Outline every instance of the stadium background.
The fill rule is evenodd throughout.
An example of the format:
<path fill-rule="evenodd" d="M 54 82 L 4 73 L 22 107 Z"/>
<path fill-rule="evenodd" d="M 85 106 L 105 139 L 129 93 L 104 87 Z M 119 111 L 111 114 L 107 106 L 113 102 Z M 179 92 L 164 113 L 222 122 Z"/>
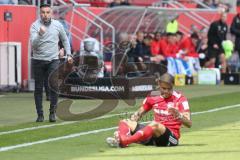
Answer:
<path fill-rule="evenodd" d="M 100 39 L 100 32 L 94 33 L 97 29 L 89 19 L 93 20 L 102 27 L 104 31 L 103 34 L 104 41 L 112 41 L 111 28 L 96 19 L 97 16 L 105 20 L 115 28 L 115 34 L 119 32 L 124 31 L 124 29 L 129 28 L 128 33 L 135 33 L 136 25 L 140 25 L 140 30 L 150 32 L 165 28 L 166 23 L 175 15 L 178 14 L 179 18 L 178 20 L 180 25 L 179 30 L 186 34 L 190 33 L 191 24 L 200 27 L 207 27 L 213 21 L 219 18 L 219 10 L 203 9 L 202 11 L 197 8 L 195 2 L 188 1 L 184 2 L 184 6 L 179 6 L 174 3 L 167 8 L 167 12 L 165 8 L 157 7 L 151 7 L 150 5 L 155 4 L 151 1 L 132 1 L 131 9 L 126 9 L 125 7 L 107 8 L 108 3 L 103 3 L 103 1 L 92 1 L 93 5 L 98 6 L 104 6 L 102 7 L 86 7 L 82 5 L 83 7 L 77 5 L 73 6 L 72 3 L 66 3 L 59 1 L 66 5 L 56 6 L 54 7 L 55 13 L 55 17 L 58 18 L 58 14 L 66 15 L 66 21 L 70 27 L 70 31 L 72 34 L 72 43 L 73 51 L 78 51 L 80 47 L 80 42 L 85 35 L 96 36 Z M 1 18 L 0 21 L 1 24 L 0 29 L 0 42 L 21 42 L 21 87 L 26 89 L 29 83 L 32 79 L 31 72 L 30 57 L 31 53 L 29 41 L 29 28 L 31 24 L 38 16 L 38 11 L 37 7 L 30 5 L 0 5 L 0 14 L 4 16 L 4 12 L 8 11 L 12 12 L 12 21 L 8 22 Z M 229 13 L 227 21 L 229 26 L 235 13 Z M 146 11 L 143 21 L 140 22 L 141 15 Z M 141 5 L 149 5 L 147 9 L 143 7 L 141 9 Z M 153 21 L 149 21 L 157 17 L 160 18 Z M 128 23 L 134 19 L 135 23 Z M 162 12 L 166 12 L 168 14 L 163 14 Z M 134 6 L 135 2 L 138 6 Z M 119 14 L 124 12 L 127 14 Z M 117 18 L 120 21 L 116 21 Z M 134 14 L 129 14 L 131 12 Z"/>
<path fill-rule="evenodd" d="M 190 130 L 183 129 L 183 132 L 180 146 L 175 148 L 146 148 L 140 145 L 135 145 L 126 149 L 121 150 L 109 148 L 104 141 L 107 136 L 111 136 L 114 128 L 120 119 L 128 117 L 141 104 L 142 99 L 135 99 L 135 103 L 130 103 L 125 100 L 110 100 L 110 103 L 118 104 L 116 108 L 106 115 L 95 120 L 75 121 L 64 121 L 60 120 L 54 125 L 49 124 L 47 121 L 42 124 L 37 124 L 33 122 L 35 120 L 33 94 L 22 92 L 18 93 L 4 92 L 0 92 L 0 159 L 6 160 L 23 159 L 64 159 L 68 160 L 87 159 L 91 160 L 96 159 L 157 159 L 161 158 L 168 159 L 202 159 L 206 158 L 213 159 L 237 159 L 240 155 L 239 144 L 240 146 L 239 133 L 240 135 L 239 100 L 240 94 L 239 89 L 239 85 L 224 85 L 189 85 L 175 88 L 184 93 L 189 99 L 191 107 L 193 122 L 193 128 Z M 23 90 L 28 90 L 29 81 L 31 81 L 30 58 L 29 29 L 30 25 L 37 17 L 38 7 L 31 5 L 0 5 L 0 43 L 5 42 L 21 42 L 21 86 Z M 115 8 L 107 8 L 108 3 L 100 1 L 85 1 L 85 4 L 90 4 L 95 7 L 87 7 L 83 5 L 85 9 L 96 15 L 104 16 L 104 13 L 111 13 L 113 21 L 119 14 L 123 15 L 117 18 L 122 21 L 122 26 L 128 27 L 132 18 L 127 21 L 123 21 L 127 16 L 139 19 L 145 10 L 147 15 L 159 15 L 159 12 L 168 12 L 174 15 L 179 14 L 179 22 L 183 27 L 179 28 L 184 32 L 189 34 L 191 25 L 202 26 L 198 22 L 184 14 L 193 11 L 205 19 L 210 23 L 219 18 L 219 13 L 217 9 L 213 11 L 208 9 L 198 10 L 195 2 L 189 1 L 180 1 L 187 8 L 169 6 L 168 11 L 160 6 L 150 6 L 157 1 L 130 1 L 132 6 L 131 11 L 137 11 L 138 16 L 134 16 L 123 14 L 127 9 L 124 7 L 117 7 L 115 14 L 110 11 Z M 98 21 L 81 7 L 74 7 L 70 1 L 66 1 L 68 4 L 63 10 L 69 9 L 66 15 L 66 19 L 69 24 L 73 24 L 72 31 L 73 35 L 73 50 L 79 50 L 80 42 L 84 35 L 92 33 L 91 27 L 92 23 L 81 16 L 74 14 L 74 19 L 72 19 L 73 8 L 93 20 Z M 82 113 L 90 111 L 100 104 L 102 99 L 88 100 L 80 100 L 76 99 L 70 108 L 73 113 Z M 3 14 L 7 11 L 12 12 L 12 21 L 8 22 L 4 21 Z M 230 24 L 235 13 L 228 13 L 228 24 Z M 104 33 L 107 37 L 111 29 L 105 25 L 99 22 L 102 26 L 107 28 Z M 48 102 L 44 102 L 44 109 L 47 114 Z M 132 23 L 132 31 L 136 30 L 136 24 Z M 151 114 L 142 120 L 147 121 L 151 118 Z M 167 20 L 172 17 L 165 16 L 160 17 Z M 150 28 L 148 23 L 140 26 Z M 144 8 L 147 4 L 150 8 Z M 119 23 L 113 24 L 117 27 Z M 155 25 L 159 25 L 154 21 Z"/>

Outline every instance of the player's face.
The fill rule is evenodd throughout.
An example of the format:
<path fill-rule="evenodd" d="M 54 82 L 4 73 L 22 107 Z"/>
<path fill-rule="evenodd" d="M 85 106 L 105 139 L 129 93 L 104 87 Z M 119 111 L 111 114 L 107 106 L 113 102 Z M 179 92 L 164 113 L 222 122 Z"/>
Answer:
<path fill-rule="evenodd" d="M 141 32 L 137 34 L 137 41 L 138 39 L 141 43 L 144 39 L 144 33 Z"/>
<path fill-rule="evenodd" d="M 227 14 L 223 13 L 221 16 L 221 20 L 222 22 L 226 22 L 227 18 Z"/>
<path fill-rule="evenodd" d="M 42 7 L 40 11 L 40 15 L 41 19 L 44 23 L 46 23 L 50 22 L 52 15 L 52 11 L 50 7 Z"/>
<path fill-rule="evenodd" d="M 169 98 L 172 94 L 173 89 L 172 85 L 169 84 L 164 82 L 159 82 L 159 84 L 161 95 L 163 98 Z"/>
<path fill-rule="evenodd" d="M 196 38 L 192 38 L 192 42 L 196 47 L 198 40 Z"/>

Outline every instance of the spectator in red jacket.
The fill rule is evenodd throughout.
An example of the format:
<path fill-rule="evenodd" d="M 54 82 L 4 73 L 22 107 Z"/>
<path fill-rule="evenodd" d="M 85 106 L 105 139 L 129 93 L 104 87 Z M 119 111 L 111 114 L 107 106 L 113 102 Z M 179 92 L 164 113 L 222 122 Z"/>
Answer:
<path fill-rule="evenodd" d="M 201 69 L 199 60 L 199 56 L 196 50 L 197 43 L 199 39 L 199 37 L 197 33 L 192 33 L 190 37 L 186 37 L 185 40 L 184 38 L 180 46 L 181 53 L 183 53 L 183 60 L 185 60 L 187 62 L 192 74 L 196 73 L 197 71 Z"/>
<path fill-rule="evenodd" d="M 154 36 L 154 38 L 151 44 L 151 52 L 153 56 L 161 54 L 160 53 L 160 47 L 161 33 L 160 32 L 156 32 Z"/>
<path fill-rule="evenodd" d="M 161 53 L 166 57 L 169 57 L 176 58 L 176 54 L 178 50 L 178 45 L 176 43 L 176 39 L 175 34 L 169 33 L 168 32 L 166 38 L 162 39 L 160 42 Z"/>
<path fill-rule="evenodd" d="M 179 45 L 175 34 L 168 33 L 166 39 L 161 40 L 160 45 L 161 51 L 166 58 L 167 59 L 167 63 L 168 73 L 172 75 L 179 74 L 185 74 L 190 75 L 192 74 L 188 72 L 189 70 L 188 64 L 184 61 L 178 56 L 179 54 Z"/>
<path fill-rule="evenodd" d="M 165 60 L 165 58 L 163 54 L 162 56 L 161 49 L 161 34 L 160 32 L 156 32 L 154 36 L 154 38 L 152 42 L 151 43 L 151 53 L 153 57 L 152 56 L 152 61 L 159 63 L 160 62 Z"/>
<path fill-rule="evenodd" d="M 184 51 L 185 55 L 185 57 L 191 57 L 198 58 L 198 53 L 196 51 L 197 42 L 199 38 L 197 34 L 195 33 L 191 34 L 191 35 L 192 36 L 184 38 L 181 43 L 180 48 L 181 49 Z"/>

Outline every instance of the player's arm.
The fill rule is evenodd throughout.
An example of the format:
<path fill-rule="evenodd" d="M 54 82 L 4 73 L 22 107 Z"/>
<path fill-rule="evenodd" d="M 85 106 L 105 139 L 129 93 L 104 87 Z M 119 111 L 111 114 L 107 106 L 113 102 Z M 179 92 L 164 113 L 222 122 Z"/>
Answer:
<path fill-rule="evenodd" d="M 178 118 L 181 122 L 182 120 L 183 125 L 189 128 L 191 128 L 192 125 L 191 116 L 189 112 L 183 112 L 185 113 L 180 113 Z"/>
<path fill-rule="evenodd" d="M 147 111 L 146 112 L 143 106 L 141 106 L 135 113 L 131 115 L 130 119 L 133 121 L 139 121 L 142 117 Z"/>
<path fill-rule="evenodd" d="M 172 114 L 174 117 L 175 118 L 182 122 L 184 126 L 189 127 L 187 128 L 191 128 L 192 124 L 190 112 L 179 112 L 179 110 L 173 107 L 172 107 L 168 109 L 170 114 Z"/>

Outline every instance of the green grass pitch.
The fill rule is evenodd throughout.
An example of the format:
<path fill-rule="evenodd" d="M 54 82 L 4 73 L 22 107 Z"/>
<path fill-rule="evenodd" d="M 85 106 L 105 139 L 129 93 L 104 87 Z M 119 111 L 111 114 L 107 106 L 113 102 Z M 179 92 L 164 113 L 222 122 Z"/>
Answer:
<path fill-rule="evenodd" d="M 33 127 L 49 125 L 53 123 L 48 123 L 48 102 L 44 102 L 45 117 L 46 121 L 40 124 L 34 122 L 36 117 L 32 93 L 1 93 L 0 100 L 0 160 L 48 160 L 135 160 L 157 160 L 161 159 L 168 160 L 200 160 L 204 159 L 219 160 L 232 160 L 239 159 L 240 155 L 240 105 L 236 107 L 217 111 L 213 111 L 213 109 L 240 104 L 240 86 L 187 86 L 175 88 L 181 91 L 188 97 L 190 104 L 192 113 L 198 113 L 202 111 L 212 110 L 213 112 L 192 115 L 193 127 L 190 129 L 183 128 L 179 147 L 150 147 L 134 144 L 127 148 L 122 149 L 116 148 L 109 148 L 105 142 L 106 137 L 111 136 L 114 130 L 104 131 L 96 133 L 90 132 L 92 131 L 107 128 L 115 127 L 120 119 L 125 116 L 117 116 L 91 121 L 82 121 L 69 124 L 55 126 L 33 130 L 24 131 L 16 133 L 2 134 L 4 132 Z M 75 113 L 89 111 L 102 101 L 100 100 L 88 100 L 75 100 L 71 110 Z M 72 138 L 61 139 L 54 141 L 46 142 L 25 147 L 21 147 L 7 151 L 1 151 L 1 148 L 16 146 L 20 144 L 27 144 L 32 142 L 36 142 L 81 133 L 86 133 Z M 136 106 L 129 106 L 124 101 L 120 100 L 117 108 L 109 114 L 129 112 L 136 110 L 142 99 L 138 99 Z M 60 119 L 54 124 L 59 124 L 63 123 Z"/>

